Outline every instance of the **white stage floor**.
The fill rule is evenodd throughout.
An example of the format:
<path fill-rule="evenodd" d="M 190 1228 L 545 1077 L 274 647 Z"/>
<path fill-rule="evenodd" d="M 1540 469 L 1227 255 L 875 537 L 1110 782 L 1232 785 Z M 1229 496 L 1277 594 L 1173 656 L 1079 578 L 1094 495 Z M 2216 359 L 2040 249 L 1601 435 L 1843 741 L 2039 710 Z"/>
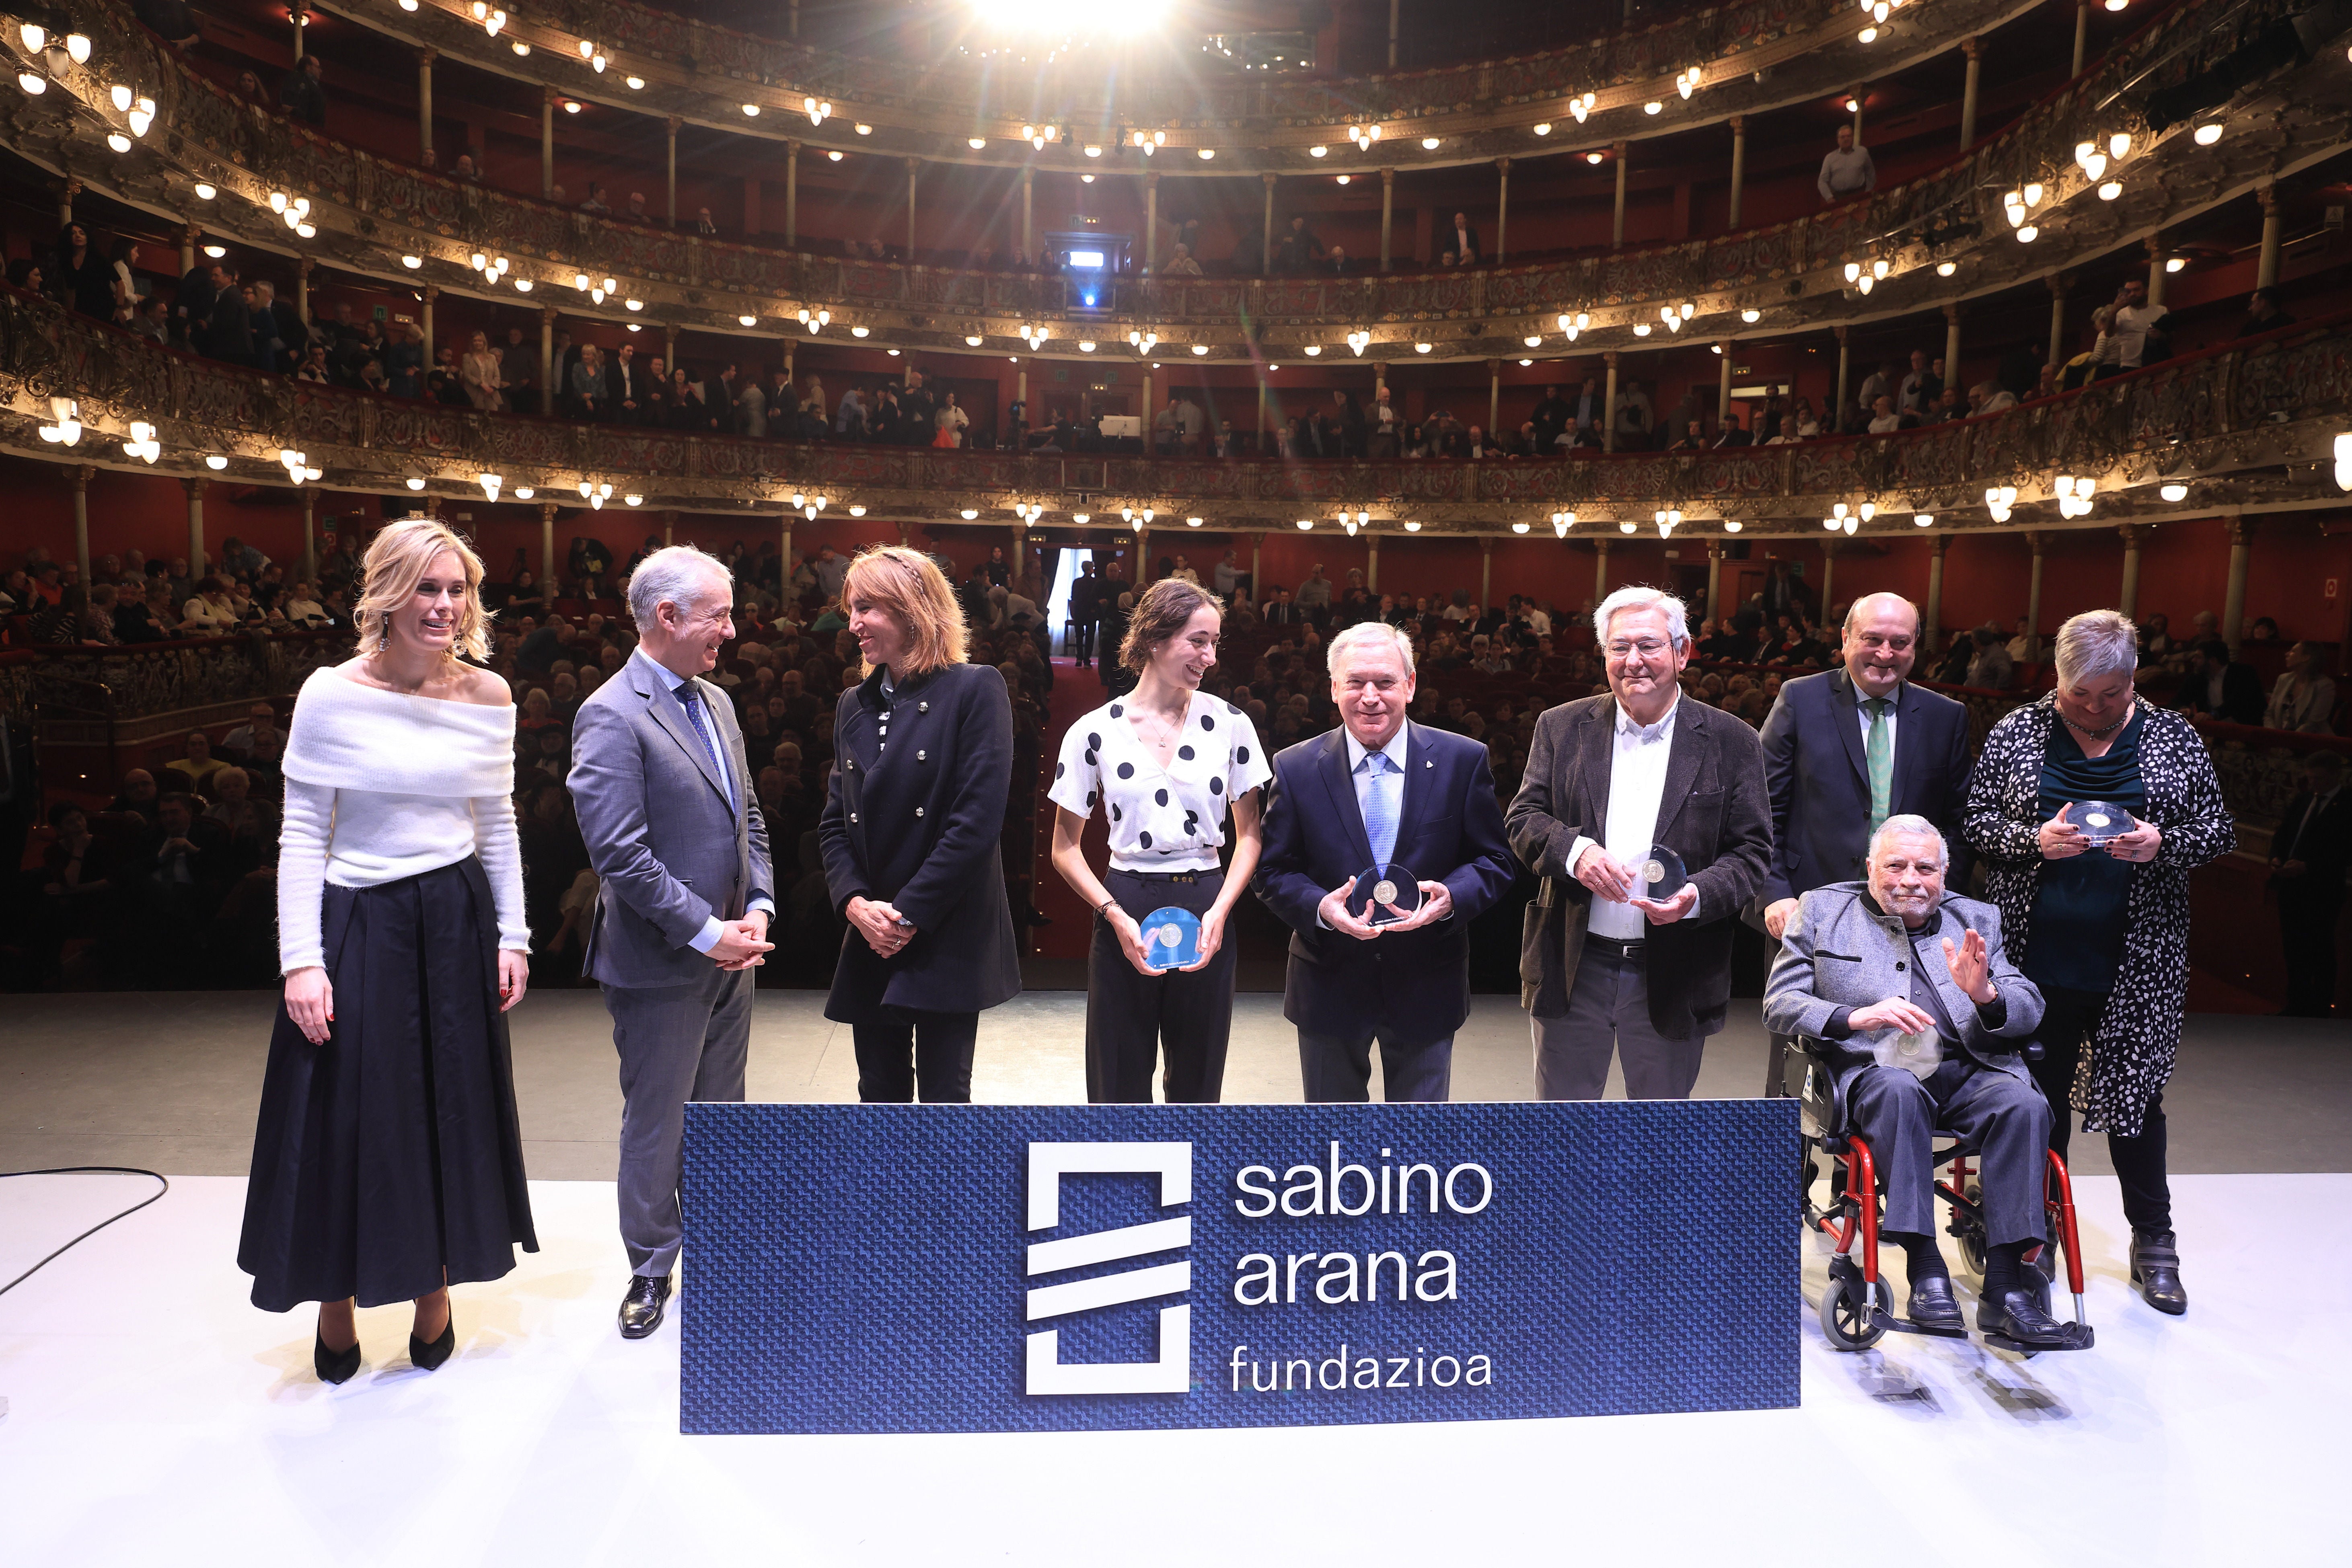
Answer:
<path fill-rule="evenodd" d="M 2352 1174 L 2175 1177 L 2192 1315 L 2164 1320 L 2128 1291 L 2115 1181 L 2082 1179 L 2096 1350 L 2024 1362 L 1967 1343 L 1895 1335 L 1861 1356 L 1829 1351 L 1807 1303 L 1789 1303 L 1804 1333 L 1804 1405 L 1800 1411 L 1413 1426 L 1030 1436 L 687 1438 L 677 1434 L 677 1314 L 651 1342 L 623 1342 L 613 1324 L 623 1277 L 609 1184 L 533 1183 L 542 1249 L 502 1282 L 458 1291 L 459 1354 L 432 1375 L 408 1367 L 405 1306 L 362 1314 L 365 1370 L 341 1389 L 320 1384 L 310 1369 L 312 1313 L 257 1313 L 233 1263 L 244 1182 L 193 1176 L 0 1299 L 0 1562 L 26 1564 L 795 1563 L 1448 1563 L 1601 1561 L 1734 1565 L 1857 1561 L 1902 1564 L 2294 1564 L 2343 1561 L 2341 1432 L 2351 1393 Z M 0 1280 L 153 1185 L 132 1177 L 0 1181 Z"/>

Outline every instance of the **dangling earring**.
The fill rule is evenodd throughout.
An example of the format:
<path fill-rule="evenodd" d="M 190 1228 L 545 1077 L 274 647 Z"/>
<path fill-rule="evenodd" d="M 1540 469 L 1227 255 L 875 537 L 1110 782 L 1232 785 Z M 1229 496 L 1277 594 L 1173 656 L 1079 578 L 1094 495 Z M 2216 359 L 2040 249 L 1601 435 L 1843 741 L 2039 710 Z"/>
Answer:
<path fill-rule="evenodd" d="M 390 618 L 388 613 L 379 616 L 379 633 L 378 647 L 379 652 L 388 649 Z"/>

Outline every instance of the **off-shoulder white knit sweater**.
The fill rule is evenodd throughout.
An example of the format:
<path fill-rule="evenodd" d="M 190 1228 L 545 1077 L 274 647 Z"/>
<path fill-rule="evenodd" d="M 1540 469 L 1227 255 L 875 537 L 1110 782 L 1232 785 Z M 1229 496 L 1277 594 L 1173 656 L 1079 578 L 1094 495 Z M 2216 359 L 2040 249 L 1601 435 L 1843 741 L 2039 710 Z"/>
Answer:
<path fill-rule="evenodd" d="M 492 888 L 500 948 L 529 951 L 519 839 L 511 800 L 516 710 L 408 695 L 362 685 L 324 668 L 307 679 L 295 709 L 284 757 L 286 785 L 278 883 L 281 970 L 322 964 L 322 883 L 359 889 L 385 884 L 478 856 Z"/>

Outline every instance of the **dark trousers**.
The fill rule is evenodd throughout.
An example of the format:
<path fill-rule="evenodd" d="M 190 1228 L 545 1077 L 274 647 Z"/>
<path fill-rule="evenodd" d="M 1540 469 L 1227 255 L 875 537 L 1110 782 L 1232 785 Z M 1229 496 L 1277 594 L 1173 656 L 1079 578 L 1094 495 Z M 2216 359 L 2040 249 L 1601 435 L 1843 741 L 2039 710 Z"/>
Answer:
<path fill-rule="evenodd" d="M 1090 664 L 1094 649 L 1096 624 L 1091 618 L 1074 617 L 1066 623 L 1066 642 L 1067 648 L 1080 667 Z"/>
<path fill-rule="evenodd" d="M 634 1274 L 666 1277 L 675 1264 L 682 1235 L 677 1190 L 681 1161 L 684 1104 L 688 1100 L 742 1101 L 754 978 L 750 971 L 720 972 L 714 966 L 707 975 L 685 984 L 639 988 L 603 986 L 603 996 L 612 1017 L 624 1101 L 617 1194 L 621 1231 Z"/>
<path fill-rule="evenodd" d="M 1108 920 L 1096 916 L 1089 955 L 1085 1055 L 1089 1103 L 1150 1103 L 1155 1062 L 1164 1058 L 1163 1097 L 1168 1103 L 1215 1103 L 1220 1098 L 1231 1028 L 1236 948 L 1230 933 L 1208 963 L 1199 971 L 1145 975 L 1133 968 Z M 1174 906 L 1201 916 L 1213 906 L 1223 884 L 1223 873 L 1215 870 L 1177 879 L 1144 876 L 1112 868 L 1103 881 L 1121 910 L 1139 921 L 1159 909 Z"/>
<path fill-rule="evenodd" d="M 2108 1001 L 2107 994 L 2043 985 L 2045 1013 L 2038 1037 L 2044 1048 L 2043 1060 L 2028 1066 L 2050 1102 L 2052 1117 L 2049 1148 L 2065 1157 L 2073 1122 L 2070 1098 L 2082 1047 Z M 2111 1162 L 2119 1178 L 2125 1215 L 2135 1231 L 2169 1232 L 2172 1226 L 2166 1167 L 2167 1125 L 2160 1092 L 2149 1100 L 2138 1136 L 2107 1135 Z"/>
<path fill-rule="evenodd" d="M 947 1013 L 900 1009 L 891 1021 L 854 1026 L 855 1053 L 859 1071 L 859 1099 L 866 1103 L 912 1103 L 919 1096 L 925 1103 L 969 1103 L 979 1013 Z"/>
<path fill-rule="evenodd" d="M 1650 1019 L 1645 943 L 1626 946 L 1591 935 L 1581 950 L 1566 1014 L 1555 1018 L 1530 1018 L 1538 1098 L 1548 1100 L 1602 1099 L 1612 1054 L 1622 1062 L 1629 1100 L 1688 1100 L 1696 1080 L 1704 1052 L 1705 1036 L 1678 1040 L 1661 1036 Z"/>
<path fill-rule="evenodd" d="M 1316 1033 L 1301 1027 L 1297 1032 L 1305 1101 L 1311 1103 L 1368 1102 L 1371 1047 L 1377 1040 L 1381 1055 L 1385 1101 L 1390 1102 L 1444 1102 L 1449 1099 L 1452 1034 L 1431 1042 L 1410 1042 L 1381 1031 L 1359 1038 Z"/>
<path fill-rule="evenodd" d="M 1864 1066 L 1850 1082 L 1847 1092 L 1850 1122 L 1867 1142 L 1886 1188 L 1884 1230 L 1932 1236 L 1936 1231 L 1932 1136 L 1938 1126 L 1977 1149 L 1989 1244 L 2042 1240 L 2044 1234 L 2042 1174 L 2053 1117 L 2047 1100 L 2034 1084 L 1963 1058 L 1948 1061 L 1927 1080 L 1900 1067 Z"/>
<path fill-rule="evenodd" d="M 2305 889 L 2295 879 L 2275 881 L 2286 975 L 2286 1014 L 2293 1016 L 2325 1017 L 2331 1015 L 2336 985 L 2336 928 L 2342 891 L 2338 889 Z M 2313 881 L 2308 875 L 2299 881 Z"/>

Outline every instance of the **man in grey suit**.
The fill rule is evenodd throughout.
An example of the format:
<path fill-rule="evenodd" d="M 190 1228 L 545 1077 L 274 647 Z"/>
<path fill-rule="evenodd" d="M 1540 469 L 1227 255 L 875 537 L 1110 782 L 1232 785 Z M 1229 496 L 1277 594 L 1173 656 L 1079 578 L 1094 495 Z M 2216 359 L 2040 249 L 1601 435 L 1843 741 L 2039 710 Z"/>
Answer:
<path fill-rule="evenodd" d="M 2023 1277 L 2025 1253 L 2044 1240 L 2043 1172 L 2051 1112 L 2019 1054 L 2043 1017 L 2043 998 L 2004 953 L 1996 908 L 1944 891 L 1948 848 L 1934 824 L 1916 815 L 1890 816 L 1869 841 L 1866 881 L 1836 882 L 1804 893 L 1768 982 L 1764 1018 L 1773 1031 L 1816 1040 L 1849 1109 L 1849 1130 L 1867 1142 L 1886 1187 L 1882 1236 L 1906 1252 L 1910 1320 L 1926 1329 L 1957 1333 L 1964 1323 L 1937 1239 L 1931 1136 L 1938 1125 L 1979 1148 L 1987 1255 L 1978 1326 L 2034 1351 L 2084 1349 L 2084 1331 L 2050 1317 Z"/>
<path fill-rule="evenodd" d="M 628 604 L 641 640 L 628 660 L 580 707 L 568 784 L 600 890 L 583 968 L 600 984 L 614 1026 L 625 1102 L 618 1187 L 620 1222 L 634 1276 L 619 1313 L 624 1337 L 644 1339 L 662 1322 L 681 1234 L 677 1190 L 686 1100 L 742 1100 L 753 981 L 773 906 L 769 846 L 732 709 L 719 689 L 699 679 L 732 636 L 730 576 L 720 562 L 688 545 L 656 551 L 631 575 Z"/>

